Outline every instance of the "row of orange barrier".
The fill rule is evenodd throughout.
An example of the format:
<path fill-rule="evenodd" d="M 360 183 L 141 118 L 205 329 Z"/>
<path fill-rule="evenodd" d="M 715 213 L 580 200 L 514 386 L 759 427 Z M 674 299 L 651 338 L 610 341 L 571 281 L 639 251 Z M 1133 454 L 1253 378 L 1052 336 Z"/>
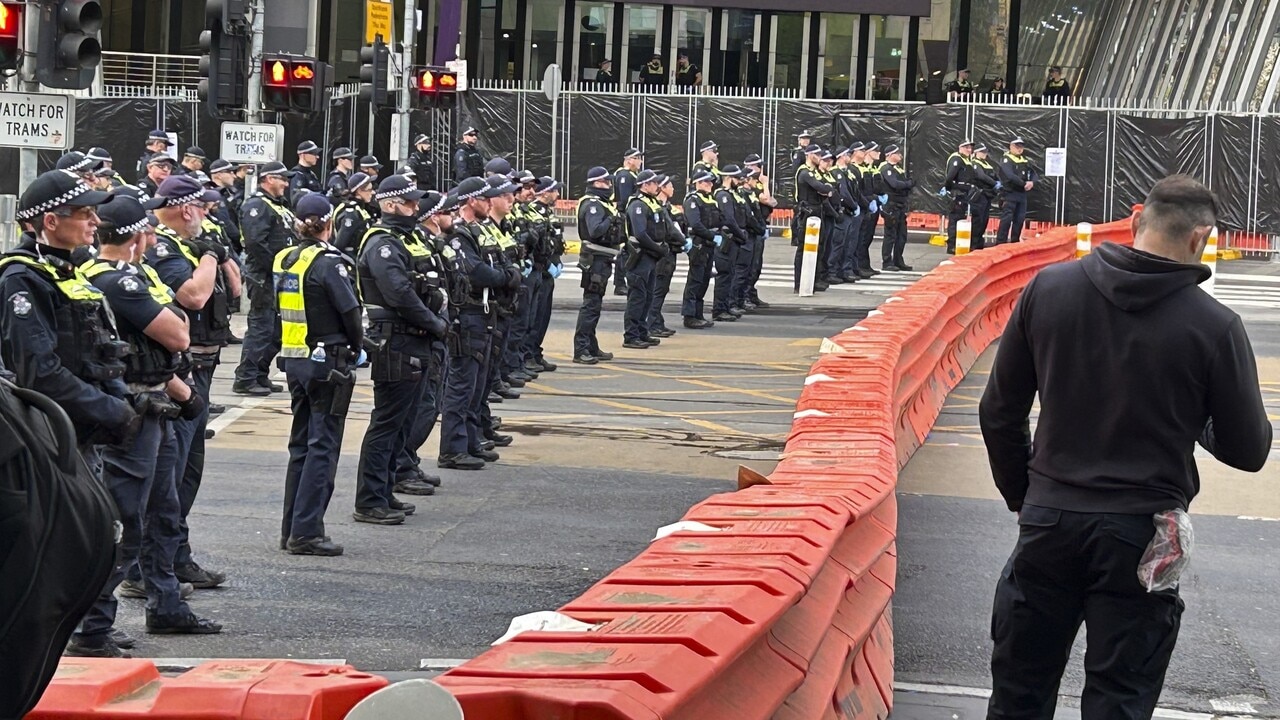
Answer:
<path fill-rule="evenodd" d="M 1075 230 L 1062 227 L 1020 244 L 998 246 L 948 260 L 856 325 L 826 340 L 804 384 L 781 461 L 767 478 L 743 471 L 738 492 L 715 495 L 689 509 L 684 519 L 715 528 L 716 532 L 678 532 L 663 538 L 559 610 L 596 628 L 588 632 L 525 632 L 438 678 L 471 718 L 487 720 L 789 720 L 886 719 L 892 707 L 894 660 L 892 602 L 896 581 L 897 473 L 928 436 L 948 394 L 1004 328 L 1022 288 L 1042 267 L 1075 257 Z M 162 677 L 150 661 L 63 659 L 56 677 L 29 720 L 149 718 L 153 720 L 340 720 L 362 699 L 388 682 L 346 666 L 323 666 L 275 660 L 238 660 L 207 663 L 176 677 Z M 1127 221 L 1094 226 L 1093 242 L 1129 242 Z"/>

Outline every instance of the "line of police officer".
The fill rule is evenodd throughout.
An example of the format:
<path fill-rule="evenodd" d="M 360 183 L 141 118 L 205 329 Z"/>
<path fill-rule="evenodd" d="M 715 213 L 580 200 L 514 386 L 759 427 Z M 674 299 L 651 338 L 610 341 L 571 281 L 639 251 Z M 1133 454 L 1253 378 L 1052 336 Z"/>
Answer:
<path fill-rule="evenodd" d="M 941 196 L 952 198 L 948 213 L 947 254 L 955 254 L 958 222 L 968 217 L 971 223 L 971 250 L 979 250 L 985 248 L 985 234 L 989 223 L 991 204 L 998 196 L 1001 202 L 1001 216 L 994 244 L 1020 241 L 1026 217 L 1028 196 L 1039 177 L 1035 168 L 1024 155 L 1025 144 L 1022 138 L 1016 137 L 1010 141 L 1008 150 L 994 167 L 988 160 L 988 148 L 967 139 L 960 143 L 956 152 L 949 156 Z"/>

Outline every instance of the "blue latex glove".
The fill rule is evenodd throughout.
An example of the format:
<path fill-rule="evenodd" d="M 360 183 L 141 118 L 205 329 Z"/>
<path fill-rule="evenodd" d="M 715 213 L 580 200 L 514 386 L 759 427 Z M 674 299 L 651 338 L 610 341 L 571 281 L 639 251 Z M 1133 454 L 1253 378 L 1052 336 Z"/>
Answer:
<path fill-rule="evenodd" d="M 548 269 L 549 274 L 553 279 L 557 278 L 561 275 L 563 268 L 562 264 L 558 264 L 551 265 Z"/>
<path fill-rule="evenodd" d="M 359 352 L 356 362 L 356 366 L 362 366 L 367 363 L 368 359 L 367 352 L 362 348 Z"/>
<path fill-rule="evenodd" d="M 861 208 L 854 206 L 852 216 L 856 218 L 860 216 L 861 212 Z"/>
<path fill-rule="evenodd" d="M 716 247 L 718 248 L 722 245 L 723 241 L 723 237 L 718 234 L 714 236 L 713 241 Z"/>
<path fill-rule="evenodd" d="M 523 277 L 528 278 L 531 274 L 533 269 L 531 264 L 525 264 L 523 268 L 521 273 Z"/>
<path fill-rule="evenodd" d="M 997 182 L 995 185 L 995 189 L 1000 191 L 1003 187 L 1002 182 Z"/>
<path fill-rule="evenodd" d="M 946 197 L 950 194 L 946 187 L 940 189 L 938 193 L 939 198 L 940 197 Z"/>
<path fill-rule="evenodd" d="M 879 195 L 878 198 L 880 205 L 883 206 L 887 204 L 888 196 L 887 194 L 883 195 Z"/>
<path fill-rule="evenodd" d="M 693 242 L 692 239 L 686 238 L 683 248 L 683 252 L 687 253 L 690 252 L 693 246 Z"/>
<path fill-rule="evenodd" d="M 868 205 L 868 212 L 875 214 L 879 209 L 879 205 L 875 200 L 871 200 Z"/>

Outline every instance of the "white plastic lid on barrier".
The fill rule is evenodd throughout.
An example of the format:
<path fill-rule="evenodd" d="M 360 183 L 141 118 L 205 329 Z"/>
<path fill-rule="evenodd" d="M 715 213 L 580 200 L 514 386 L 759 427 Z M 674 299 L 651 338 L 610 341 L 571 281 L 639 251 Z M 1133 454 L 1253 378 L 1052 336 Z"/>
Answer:
<path fill-rule="evenodd" d="M 414 679 L 393 684 L 366 697 L 347 714 L 345 720 L 466 720 L 463 711 L 456 698 L 441 686 L 427 679 Z"/>

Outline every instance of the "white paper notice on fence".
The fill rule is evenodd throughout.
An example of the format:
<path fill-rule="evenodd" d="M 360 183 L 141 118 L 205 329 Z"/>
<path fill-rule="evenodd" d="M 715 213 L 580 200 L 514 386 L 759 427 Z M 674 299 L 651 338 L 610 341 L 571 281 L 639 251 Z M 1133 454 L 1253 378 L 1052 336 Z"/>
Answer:
<path fill-rule="evenodd" d="M 1045 153 L 1045 177 L 1065 177 L 1066 173 L 1067 155 L 1067 148 L 1046 148 Z"/>

